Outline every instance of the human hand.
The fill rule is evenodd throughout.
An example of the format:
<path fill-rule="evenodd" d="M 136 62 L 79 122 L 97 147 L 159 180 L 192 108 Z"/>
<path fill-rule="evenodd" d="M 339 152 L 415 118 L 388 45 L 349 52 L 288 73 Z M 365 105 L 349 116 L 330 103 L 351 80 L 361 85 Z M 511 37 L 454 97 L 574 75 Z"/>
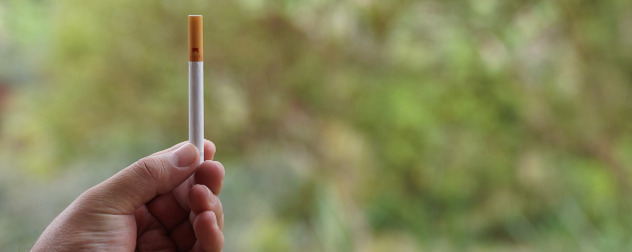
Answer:
<path fill-rule="evenodd" d="M 31 251 L 213 251 L 221 251 L 224 239 L 222 231 L 223 223 L 223 214 L 221 202 L 216 195 L 220 193 L 225 171 L 220 162 L 212 161 L 216 146 L 211 142 L 205 139 L 204 162 L 199 166 L 199 153 L 196 147 L 189 143 L 184 142 L 141 159 L 108 179 L 83 193 L 73 202 L 47 227 Z"/>

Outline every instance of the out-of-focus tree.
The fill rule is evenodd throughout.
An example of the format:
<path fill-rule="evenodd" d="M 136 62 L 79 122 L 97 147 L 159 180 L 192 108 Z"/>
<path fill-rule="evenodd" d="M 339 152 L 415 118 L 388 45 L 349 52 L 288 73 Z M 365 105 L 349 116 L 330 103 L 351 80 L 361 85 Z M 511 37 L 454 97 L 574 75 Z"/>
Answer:
<path fill-rule="evenodd" d="M 189 3 L 160 1 L 8 1 L 0 5 L 0 22 L 1 81 L 6 82 L 11 96 L 2 113 L 2 148 L 8 167 L 21 167 L 22 173 L 48 180 L 58 179 L 67 168 L 82 162 L 98 163 L 105 157 L 129 161 L 186 138 L 186 14 L 201 14 L 205 16 L 206 136 L 219 147 L 218 158 L 227 163 L 226 193 L 223 197 L 227 210 L 227 250 L 390 251 L 449 250 L 621 250 L 630 246 L 630 176 L 631 126 L 625 116 L 632 114 L 632 68 L 632 2 L 626 1 L 392 1 L 194 1 Z"/>

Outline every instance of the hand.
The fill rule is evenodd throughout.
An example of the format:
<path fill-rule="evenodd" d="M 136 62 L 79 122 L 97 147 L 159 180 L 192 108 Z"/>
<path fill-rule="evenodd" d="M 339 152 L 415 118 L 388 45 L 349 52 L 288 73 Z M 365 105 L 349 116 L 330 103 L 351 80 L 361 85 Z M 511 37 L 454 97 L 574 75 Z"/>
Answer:
<path fill-rule="evenodd" d="M 223 214 L 220 200 L 216 195 L 220 192 L 225 171 L 220 163 L 212 160 L 215 150 L 214 144 L 206 139 L 204 149 L 204 162 L 199 166 L 199 152 L 191 143 L 182 143 L 139 160 L 98 185 L 84 192 L 47 227 L 34 246 L 33 251 L 170 251 L 221 251 L 223 244 Z"/>

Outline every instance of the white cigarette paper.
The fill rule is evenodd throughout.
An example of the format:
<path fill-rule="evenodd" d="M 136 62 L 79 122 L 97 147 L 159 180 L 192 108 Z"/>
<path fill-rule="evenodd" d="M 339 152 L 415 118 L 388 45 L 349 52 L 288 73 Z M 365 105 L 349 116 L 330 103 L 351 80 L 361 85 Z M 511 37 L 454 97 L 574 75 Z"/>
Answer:
<path fill-rule="evenodd" d="M 204 155 L 204 120 L 203 77 L 203 62 L 189 62 L 189 141 L 198 148 L 202 162 Z"/>

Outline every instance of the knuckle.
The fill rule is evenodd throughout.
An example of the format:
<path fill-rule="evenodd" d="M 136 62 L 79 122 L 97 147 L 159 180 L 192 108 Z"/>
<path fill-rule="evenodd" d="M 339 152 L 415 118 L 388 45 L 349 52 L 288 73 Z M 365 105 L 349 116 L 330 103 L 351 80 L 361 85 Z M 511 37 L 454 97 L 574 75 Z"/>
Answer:
<path fill-rule="evenodd" d="M 159 181 L 164 170 L 163 162 L 162 162 L 155 158 L 150 158 L 146 157 L 139 160 L 135 163 L 135 167 L 138 169 L 134 169 L 139 177 L 140 179 L 148 180 L 154 182 L 159 182 Z"/>

